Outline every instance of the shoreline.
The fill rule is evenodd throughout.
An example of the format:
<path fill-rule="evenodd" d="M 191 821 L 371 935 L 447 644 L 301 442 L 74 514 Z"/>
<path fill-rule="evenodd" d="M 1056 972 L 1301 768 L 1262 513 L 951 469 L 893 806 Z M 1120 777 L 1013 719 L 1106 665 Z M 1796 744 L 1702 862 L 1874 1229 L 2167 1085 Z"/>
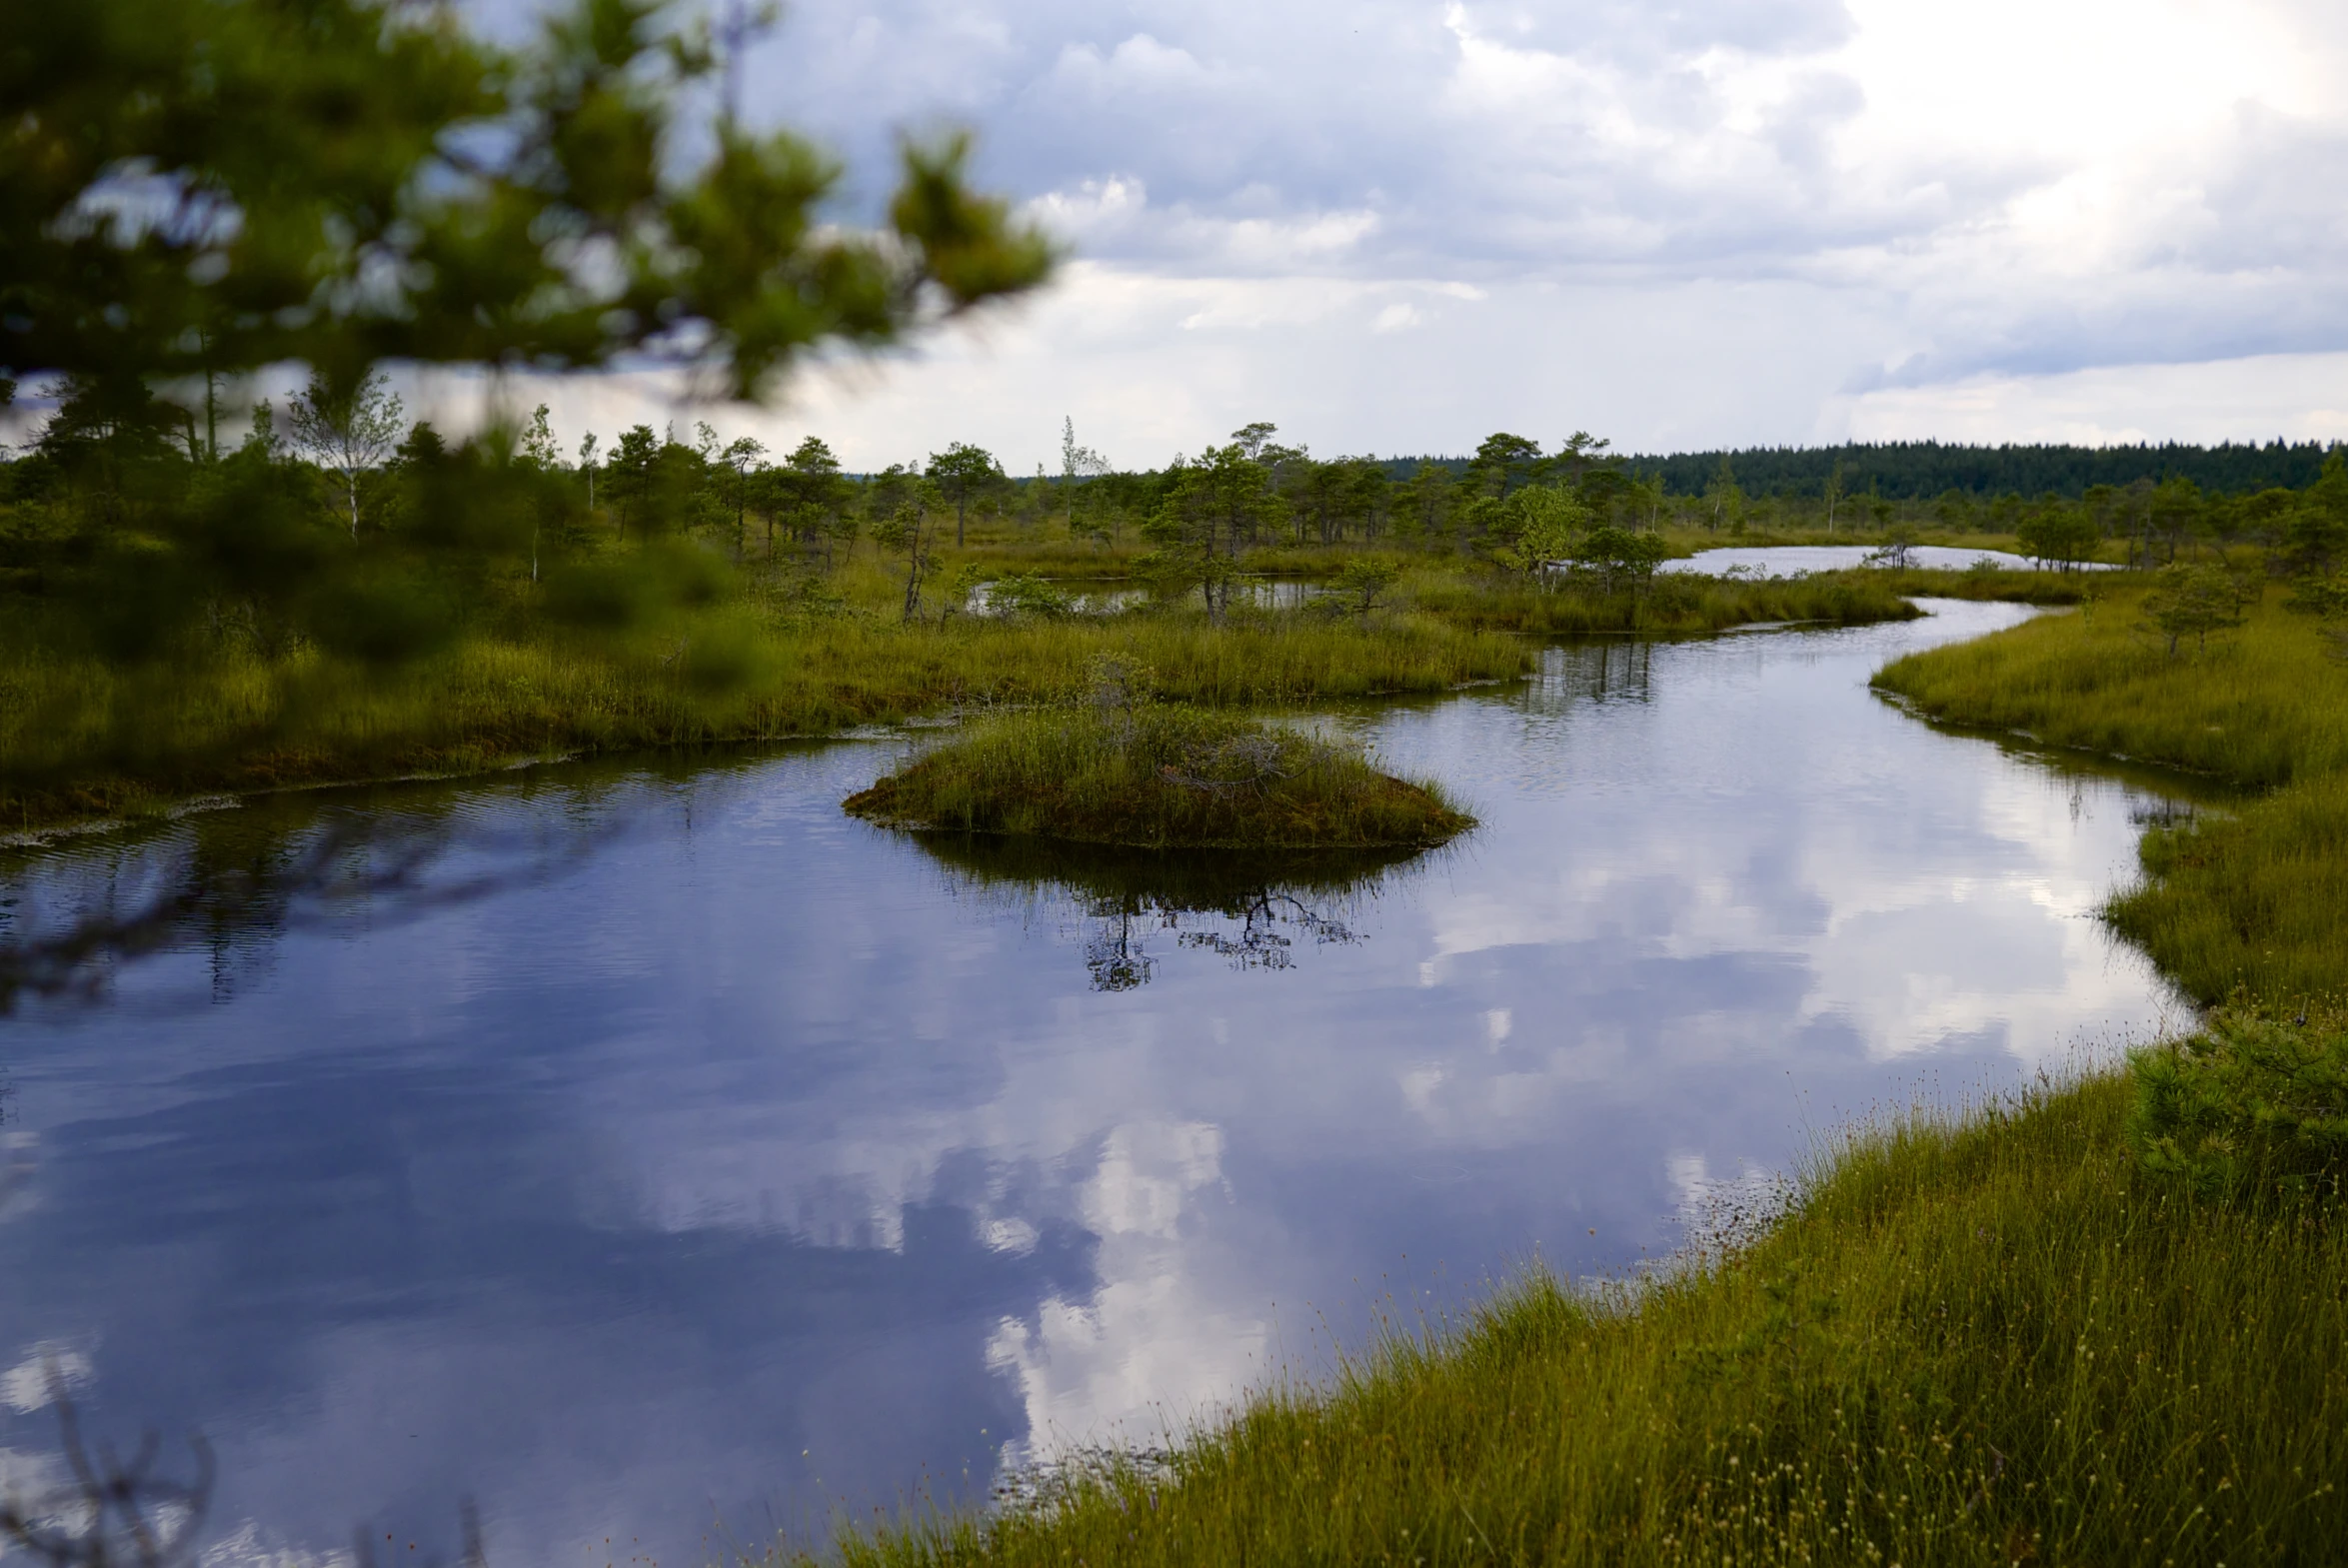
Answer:
<path fill-rule="evenodd" d="M 828 1558 L 852 1565 L 1232 1561 L 1848 1562 L 2317 1561 L 2348 1521 L 2348 1227 L 2316 1221 L 2339 1200 L 2213 1195 L 2147 1168 L 2139 1151 L 2141 1068 L 2085 1064 L 1944 1117 L 1911 1112 L 1829 1132 L 1794 1178 L 1788 1206 L 1740 1241 L 1598 1296 L 1544 1274 L 1527 1275 L 1442 1332 L 1396 1328 L 1318 1387 L 1274 1386 L 1179 1440 L 1158 1469 L 1112 1460 L 1063 1479 L 1050 1497 L 976 1517 L 911 1514 L 834 1540 Z M 1922 702 L 1912 689 L 2011 657 L 2018 634 L 2048 672 L 2098 629 L 2081 617 L 2040 617 L 2010 630 L 1895 660 L 1870 685 L 1921 723 L 1966 725 L 1964 704 Z M 2103 917 L 2124 933 L 2147 896 L 2174 896 L 2182 851 L 2340 770 L 2267 784 L 2210 766 L 2181 776 L 2243 791 L 2244 804 L 2228 822 L 2145 828 L 2146 881 L 2115 893 Z M 2194 759 L 2143 735 L 2130 755 L 2032 734 L 2033 750 L 2179 772 Z M 2063 688 L 2075 731 L 2122 687 Z M 2198 1003 L 2213 997 L 2163 961 L 2159 970 Z M 2006 745 L 2018 725 L 1972 723 L 1978 738 Z M 819 1560 L 778 1546 L 770 1568 Z"/>

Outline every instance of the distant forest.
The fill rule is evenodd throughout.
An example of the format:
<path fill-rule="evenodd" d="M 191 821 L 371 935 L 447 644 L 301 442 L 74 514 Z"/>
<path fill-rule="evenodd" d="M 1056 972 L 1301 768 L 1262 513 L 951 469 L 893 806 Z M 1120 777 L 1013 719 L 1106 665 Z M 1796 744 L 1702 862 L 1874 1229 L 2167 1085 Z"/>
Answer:
<path fill-rule="evenodd" d="M 2175 477 L 2188 479 L 2205 492 L 2240 495 L 2275 488 L 2305 489 L 2319 477 L 2329 445 L 2315 442 L 2204 446 L 2173 444 L 2106 447 L 2039 445 L 1964 446 L 1931 441 L 1810 448 L 1763 448 L 1622 457 L 1621 463 L 1640 475 L 1659 473 L 1671 495 L 1700 495 L 1717 479 L 1724 459 L 1745 496 L 1821 499 L 1836 463 L 1842 464 L 1844 494 L 1866 494 L 1871 488 L 1885 500 L 1927 501 L 1952 491 L 1983 500 L 2010 493 L 2033 498 L 2050 492 L 2075 501 L 2094 485 L 2125 487 L 2140 479 L 2156 483 Z M 1388 459 L 1386 470 L 1396 480 L 1406 479 L 1423 462 L 1464 475 L 1473 459 L 1463 457 Z"/>

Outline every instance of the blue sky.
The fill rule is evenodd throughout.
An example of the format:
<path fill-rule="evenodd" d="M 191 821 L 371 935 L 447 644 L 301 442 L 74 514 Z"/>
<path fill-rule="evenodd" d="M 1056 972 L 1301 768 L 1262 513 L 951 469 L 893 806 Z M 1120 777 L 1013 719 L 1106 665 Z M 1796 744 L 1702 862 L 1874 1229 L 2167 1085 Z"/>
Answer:
<path fill-rule="evenodd" d="M 1495 428 L 1554 440 L 1586 428 L 1635 450 L 1898 437 L 2110 441 L 2348 436 L 2348 100 L 2328 88 L 2348 65 L 2348 8 L 2296 0 L 1788 0 L 1468 4 L 1429 1 L 802 0 L 746 66 L 751 115 L 812 131 L 845 155 L 870 200 L 900 129 L 965 124 L 981 135 L 984 176 L 1069 242 L 1075 260 L 1047 296 L 884 364 L 815 372 L 768 413 L 671 408 L 653 385 L 622 380 L 560 390 L 558 427 L 666 417 L 789 441 L 813 429 L 865 467 L 975 439 L 1022 472 L 1056 456 L 1062 417 L 1122 466 L 1156 465 L 1261 418 L 1319 452 L 1461 451 Z"/>

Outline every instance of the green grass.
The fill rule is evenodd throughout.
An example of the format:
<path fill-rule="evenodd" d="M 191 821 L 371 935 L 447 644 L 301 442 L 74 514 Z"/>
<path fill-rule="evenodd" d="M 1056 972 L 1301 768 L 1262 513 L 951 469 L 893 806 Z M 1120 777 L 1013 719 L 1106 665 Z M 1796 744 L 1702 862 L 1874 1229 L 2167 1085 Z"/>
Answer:
<path fill-rule="evenodd" d="M 2184 825 L 2153 828 L 2143 840 L 2144 881 L 2112 899 L 2109 917 L 2189 993 L 2208 1003 L 2241 991 L 2265 1005 L 2287 1007 L 2341 990 L 2348 973 L 2348 676 L 2323 625 L 2283 610 L 2284 589 L 2267 588 L 2242 630 L 2214 639 L 2206 650 L 2170 658 L 2142 622 L 2142 584 L 2114 582 L 2075 615 L 2043 618 L 1983 640 L 1909 656 L 1880 671 L 1875 683 L 1934 719 L 2024 734 L 2040 742 L 2196 772 L 2256 795 Z"/>
<path fill-rule="evenodd" d="M 1436 786 L 1383 775 L 1358 750 L 1250 719 L 1185 707 L 1090 705 L 1015 714 L 981 722 L 845 801 L 850 812 L 892 825 L 1146 847 L 1364 848 L 1439 844 L 1473 824 Z"/>
<path fill-rule="evenodd" d="M 526 621 L 481 632 L 413 667 L 372 673 L 304 652 L 271 659 L 232 649 L 191 667 L 128 668 L 44 651 L 28 638 L 0 650 L 0 827 L 147 810 L 189 794 L 428 773 L 470 773 L 524 757 L 814 736 L 976 704 L 1062 702 L 1088 691 L 1095 663 L 1108 656 L 1149 667 L 1164 698 L 1208 706 L 1279 706 L 1403 693 L 1429 693 L 1521 672 L 1528 653 L 1519 640 L 1403 613 L 1337 621 L 1281 615 L 1235 615 L 1221 628 L 1188 614 L 1007 624 L 961 618 L 917 628 L 860 608 L 819 620 L 771 615 L 739 602 L 631 634 L 591 638 Z"/>
<path fill-rule="evenodd" d="M 425 774 L 460 775 L 545 756 L 805 738 L 983 703 L 1054 703 L 1081 693 L 1093 662 L 1110 656 L 1155 667 L 1164 698 L 1205 706 L 1285 706 L 1382 695 L 1427 694 L 1524 670 L 1523 636 L 1696 635 L 1760 622 L 1870 622 L 1914 615 L 1902 593 L 1971 592 L 1999 598 L 2058 592 L 2041 584 L 1944 585 L 1928 574 L 1845 573 L 1767 585 L 1673 577 L 1638 597 L 1538 590 L 1464 558 L 1418 557 L 1373 612 L 1233 613 L 1224 626 L 1174 606 L 1107 619 L 989 622 L 951 613 L 942 600 L 968 569 L 1109 580 L 1130 575 L 1142 541 L 1108 549 L 975 518 L 968 548 L 942 550 L 924 600 L 925 624 L 902 624 L 902 577 L 868 545 L 843 548 L 834 573 L 809 580 L 798 558 L 728 568 L 719 555 L 679 547 L 648 553 L 604 542 L 548 584 L 500 583 L 461 635 L 435 653 L 392 668 L 371 668 L 306 648 L 259 647 L 230 604 L 213 633 L 146 663 L 116 663 L 93 654 L 66 601 L 12 594 L 0 619 L 0 829 L 152 812 L 192 795 Z M 1247 570 L 1326 576 L 1366 553 L 1353 547 L 1265 547 L 1247 555 Z"/>
<path fill-rule="evenodd" d="M 2018 603 L 2046 606 L 2072 606 L 2096 595 L 2102 575 L 2070 574 L 2000 569 L 1981 572 L 1939 569 L 1908 568 L 1904 569 L 1866 569 L 1882 578 L 1888 588 L 1902 595 Z"/>
<path fill-rule="evenodd" d="M 1042 1503 L 982 1516 L 913 1516 L 884 1531 L 850 1531 L 832 1549 L 849 1565 L 1351 1563 L 1765 1564 L 2302 1563 L 2334 1562 L 2348 1526 L 2348 1230 L 2336 1205 L 2221 1202 L 2141 1171 L 2130 1149 L 2131 1082 L 2105 1074 L 2034 1090 L 1955 1122 L 1923 1117 L 1845 1139 L 1802 1182 L 1788 1212 L 1751 1242 L 1638 1287 L 1576 1291 L 1535 1273 L 1453 1328 L 1393 1332 L 1322 1387 L 1273 1386 L 1228 1421 L 1182 1436 L 1164 1469 L 1110 1465 L 1076 1476 Z"/>
<path fill-rule="evenodd" d="M 1547 636 L 1634 633 L 1650 636 L 1698 635 L 1756 623 L 1817 622 L 1847 625 L 1909 619 L 1919 614 L 1902 595 L 1924 591 L 1893 584 L 1887 574 L 1854 570 L 1779 581 L 1723 580 L 1693 575 L 1660 575 L 1643 594 L 1597 594 L 1569 586 L 1543 588 L 1525 582 L 1453 573 L 1416 575 L 1402 586 L 1410 605 L 1457 625 Z"/>
<path fill-rule="evenodd" d="M 1534 1271 L 1457 1324 L 1398 1327 L 1319 1387 L 1283 1384 L 1255 1393 L 1230 1417 L 1179 1435 L 1164 1464 L 1108 1460 L 1066 1474 L 1036 1501 L 984 1515 L 920 1514 L 842 1535 L 830 1552 L 852 1565 L 1228 1563 L 2307 1564 L 2337 1560 L 2348 1527 L 2348 1216 L 2338 1186 L 2348 1135 L 2348 1046 L 2327 1015 L 2310 1027 L 2257 1007 L 2290 987 L 2337 993 L 2348 867 L 2348 729 L 2331 639 L 2270 603 L 2199 657 L 2171 660 L 2141 623 L 2139 582 L 2053 583 L 2080 611 L 1893 664 L 1878 682 L 1931 715 L 2212 775 L 2267 794 L 2236 811 L 2147 835 L 2147 884 L 2115 900 L 2112 916 L 2190 988 L 2210 997 L 2247 983 L 2250 997 L 2190 1041 L 2137 1053 L 2133 1069 L 2048 1082 L 1960 1117 L 1921 1116 L 1844 1135 L 1800 1175 L 1787 1206 L 1649 1280 L 1576 1288 Z"/>

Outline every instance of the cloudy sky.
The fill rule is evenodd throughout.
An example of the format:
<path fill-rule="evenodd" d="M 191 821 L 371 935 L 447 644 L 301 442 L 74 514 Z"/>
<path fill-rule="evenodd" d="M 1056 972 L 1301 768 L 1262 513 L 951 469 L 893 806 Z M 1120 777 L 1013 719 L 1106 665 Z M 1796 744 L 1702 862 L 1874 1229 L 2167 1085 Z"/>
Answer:
<path fill-rule="evenodd" d="M 2348 65 L 2348 10 L 2332 0 L 1573 0 L 1459 4 L 1427 0 L 800 0 L 746 70 L 754 114 L 816 132 L 877 183 L 899 129 L 967 124 L 983 137 L 983 174 L 1066 240 L 1075 259 L 1046 298 L 881 367 L 803 378 L 771 418 L 717 414 L 721 428 L 826 435 L 856 467 L 918 456 L 959 438 L 990 445 L 1016 473 L 1057 458 L 1062 417 L 1121 466 L 1155 465 L 1261 418 L 1320 453 L 1462 451 L 1496 428 L 1554 441 L 1584 428 L 1638 451 L 1896 437 L 2088 441 L 2348 437 L 2348 99 L 2326 91 Z M 558 400 L 558 424 L 622 419 L 643 389 L 611 383 Z"/>

